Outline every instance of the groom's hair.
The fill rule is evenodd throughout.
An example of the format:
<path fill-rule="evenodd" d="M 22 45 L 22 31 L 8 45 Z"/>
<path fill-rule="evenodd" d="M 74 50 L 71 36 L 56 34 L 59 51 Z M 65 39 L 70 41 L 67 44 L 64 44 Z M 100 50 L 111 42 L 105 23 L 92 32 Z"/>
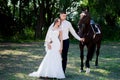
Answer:
<path fill-rule="evenodd" d="M 66 11 L 62 10 L 61 12 L 60 10 L 60 14 L 66 14 Z"/>

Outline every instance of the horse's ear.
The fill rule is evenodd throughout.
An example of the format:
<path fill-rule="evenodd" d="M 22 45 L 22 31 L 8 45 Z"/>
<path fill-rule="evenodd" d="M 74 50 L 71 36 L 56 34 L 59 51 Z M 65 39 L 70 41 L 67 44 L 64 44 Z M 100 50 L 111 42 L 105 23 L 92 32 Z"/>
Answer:
<path fill-rule="evenodd" d="M 88 11 L 89 13 L 89 6 L 86 7 L 86 8 Z"/>
<path fill-rule="evenodd" d="M 84 11 L 84 9 L 82 5 L 81 7 L 81 11 Z"/>

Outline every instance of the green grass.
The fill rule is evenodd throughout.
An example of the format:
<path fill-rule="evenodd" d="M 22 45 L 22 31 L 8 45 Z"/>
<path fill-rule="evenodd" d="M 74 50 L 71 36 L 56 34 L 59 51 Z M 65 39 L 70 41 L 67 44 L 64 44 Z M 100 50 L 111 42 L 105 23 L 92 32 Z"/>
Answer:
<path fill-rule="evenodd" d="M 29 78 L 28 74 L 36 70 L 38 70 L 37 69 L 45 54 L 44 45 L 43 47 L 43 42 L 37 42 L 33 43 L 1 43 L 0 46 L 0 80 L 39 80 L 41 79 L 30 77 Z M 75 44 L 70 44 L 70 46 L 68 56 L 68 63 L 66 73 L 66 78 L 63 80 L 120 80 L 120 43 L 116 42 L 115 43 L 110 42 L 108 43 L 103 43 L 101 47 L 101 52 L 99 58 L 99 67 L 97 68 L 95 68 L 94 64 L 95 60 L 95 56 L 94 54 L 94 59 L 90 62 L 91 68 L 91 72 L 90 74 L 86 74 L 85 72 L 80 73 L 79 71 L 80 67 L 80 60 L 79 55 L 80 52 L 79 47 L 77 43 Z M 85 49 L 85 56 L 86 54 L 86 47 Z"/>

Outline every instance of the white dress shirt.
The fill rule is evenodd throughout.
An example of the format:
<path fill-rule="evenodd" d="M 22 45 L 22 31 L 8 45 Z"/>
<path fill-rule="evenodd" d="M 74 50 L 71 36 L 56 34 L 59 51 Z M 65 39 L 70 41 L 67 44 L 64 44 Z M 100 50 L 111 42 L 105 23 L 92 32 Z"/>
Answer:
<path fill-rule="evenodd" d="M 72 26 L 70 22 L 66 20 L 62 21 L 60 28 L 61 26 L 62 28 L 63 36 L 63 40 L 69 39 L 69 32 L 78 40 L 80 41 L 80 38 L 75 31 Z"/>
<path fill-rule="evenodd" d="M 80 41 L 80 38 L 75 31 L 72 26 L 70 22 L 66 20 L 64 20 L 63 22 L 62 20 L 61 26 L 60 26 L 62 30 L 63 34 L 63 40 L 69 39 L 69 32 L 78 40 Z M 47 32 L 47 34 L 46 37 L 53 26 L 55 24 L 52 23 L 49 28 Z M 45 40 L 46 42 L 46 39 Z"/>

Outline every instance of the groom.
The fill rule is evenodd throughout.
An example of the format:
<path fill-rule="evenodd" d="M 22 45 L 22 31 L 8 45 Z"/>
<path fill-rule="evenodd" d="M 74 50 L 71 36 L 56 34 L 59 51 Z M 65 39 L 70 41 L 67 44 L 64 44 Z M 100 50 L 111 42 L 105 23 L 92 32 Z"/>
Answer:
<path fill-rule="evenodd" d="M 65 11 L 61 11 L 60 14 L 60 18 L 62 22 L 61 23 L 62 30 L 63 34 L 63 44 L 62 57 L 62 65 L 64 73 L 65 73 L 66 68 L 67 64 L 67 57 L 69 45 L 69 31 L 77 40 L 82 41 L 84 41 L 84 39 L 79 37 L 73 28 L 70 22 L 66 20 L 67 15 Z"/>

